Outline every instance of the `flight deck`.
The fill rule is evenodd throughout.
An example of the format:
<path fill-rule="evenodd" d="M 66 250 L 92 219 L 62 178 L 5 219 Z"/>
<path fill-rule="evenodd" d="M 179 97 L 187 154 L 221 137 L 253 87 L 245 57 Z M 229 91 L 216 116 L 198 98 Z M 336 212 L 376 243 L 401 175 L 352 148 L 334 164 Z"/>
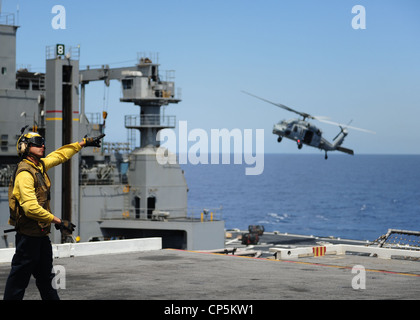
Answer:
<path fill-rule="evenodd" d="M 243 232 L 234 233 L 231 239 L 227 239 L 227 246 L 219 253 L 173 249 L 161 249 L 120 253 L 89 255 L 69 257 L 55 259 L 54 264 L 65 270 L 65 288 L 59 289 L 60 299 L 67 300 L 196 300 L 210 301 L 215 300 L 294 300 L 298 299 L 311 300 L 357 300 L 398 299 L 418 300 L 420 296 L 420 263 L 417 258 L 405 259 L 384 259 L 365 254 L 350 254 L 314 255 L 292 259 L 277 259 L 270 248 L 290 247 L 300 248 L 326 242 L 324 238 L 305 236 L 265 233 L 261 237 L 258 245 L 244 245 L 235 237 Z M 11 263 L 0 263 L 0 293 L 2 294 Z M 33 278 L 23 299 L 31 300 L 41 299 Z M 350 240 L 328 239 L 336 243 L 349 243 L 356 246 L 363 244 Z M 257 259 L 254 255 L 236 254 L 247 251 L 251 252 L 262 251 Z M 235 254 L 231 254 L 232 248 L 236 248 Z"/>

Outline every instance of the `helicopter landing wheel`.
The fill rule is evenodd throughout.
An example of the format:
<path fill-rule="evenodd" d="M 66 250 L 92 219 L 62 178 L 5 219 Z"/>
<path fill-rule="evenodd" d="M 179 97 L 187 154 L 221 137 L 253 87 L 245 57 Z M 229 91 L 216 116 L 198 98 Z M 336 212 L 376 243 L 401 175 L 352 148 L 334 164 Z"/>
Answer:
<path fill-rule="evenodd" d="M 301 149 L 302 148 L 302 144 L 298 144 L 298 149 Z"/>
<path fill-rule="evenodd" d="M 279 136 L 277 139 L 277 141 L 279 144 L 282 140 L 282 137 Z"/>
<path fill-rule="evenodd" d="M 325 160 L 329 159 L 328 158 L 328 156 L 326 152 L 325 154 Z"/>

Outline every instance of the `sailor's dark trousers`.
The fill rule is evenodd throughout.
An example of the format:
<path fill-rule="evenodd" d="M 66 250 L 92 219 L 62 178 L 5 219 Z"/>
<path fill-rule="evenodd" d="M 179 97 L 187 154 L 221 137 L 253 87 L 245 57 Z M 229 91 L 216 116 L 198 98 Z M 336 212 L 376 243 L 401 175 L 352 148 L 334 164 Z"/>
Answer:
<path fill-rule="evenodd" d="M 16 233 L 16 251 L 13 257 L 11 267 L 11 271 L 7 280 L 4 295 L 4 300 L 22 300 L 26 289 L 29 283 L 32 274 L 36 280 L 36 285 L 43 300 L 59 300 L 58 291 L 52 287 L 52 282 L 55 276 L 52 269 L 53 265 L 52 248 L 50 240 L 48 236 L 40 237 L 32 237 Z"/>

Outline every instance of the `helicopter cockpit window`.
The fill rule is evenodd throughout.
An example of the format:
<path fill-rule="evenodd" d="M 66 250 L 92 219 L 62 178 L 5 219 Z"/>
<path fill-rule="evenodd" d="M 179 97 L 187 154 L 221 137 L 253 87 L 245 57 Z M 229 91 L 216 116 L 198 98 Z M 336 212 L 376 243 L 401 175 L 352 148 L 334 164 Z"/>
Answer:
<path fill-rule="evenodd" d="M 297 132 L 297 126 L 294 126 L 293 128 L 293 132 Z"/>

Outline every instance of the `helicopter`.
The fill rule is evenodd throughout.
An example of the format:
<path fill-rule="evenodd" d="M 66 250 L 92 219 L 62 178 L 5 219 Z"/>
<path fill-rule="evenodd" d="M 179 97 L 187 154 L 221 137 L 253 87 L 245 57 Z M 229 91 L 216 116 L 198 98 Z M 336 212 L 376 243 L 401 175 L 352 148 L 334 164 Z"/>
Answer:
<path fill-rule="evenodd" d="M 257 96 L 245 91 L 241 91 L 244 93 L 299 115 L 303 118 L 301 119 L 297 119 L 283 120 L 274 125 L 272 133 L 278 135 L 277 141 L 281 142 L 284 137 L 296 141 L 299 150 L 304 144 L 325 151 L 325 159 L 328 159 L 327 151 L 339 151 L 347 154 L 354 155 L 354 151 L 350 149 L 341 146 L 345 138 L 348 134 L 348 128 L 370 133 L 376 133 L 372 131 L 360 128 L 349 126 L 350 122 L 346 125 L 327 120 L 327 118 L 319 116 L 313 116 L 307 113 L 298 111 L 279 103 L 275 103 L 266 99 Z M 330 124 L 339 126 L 341 130 L 331 142 L 330 142 L 322 136 L 322 131 L 316 126 L 305 120 L 307 119 L 311 119 Z"/>

